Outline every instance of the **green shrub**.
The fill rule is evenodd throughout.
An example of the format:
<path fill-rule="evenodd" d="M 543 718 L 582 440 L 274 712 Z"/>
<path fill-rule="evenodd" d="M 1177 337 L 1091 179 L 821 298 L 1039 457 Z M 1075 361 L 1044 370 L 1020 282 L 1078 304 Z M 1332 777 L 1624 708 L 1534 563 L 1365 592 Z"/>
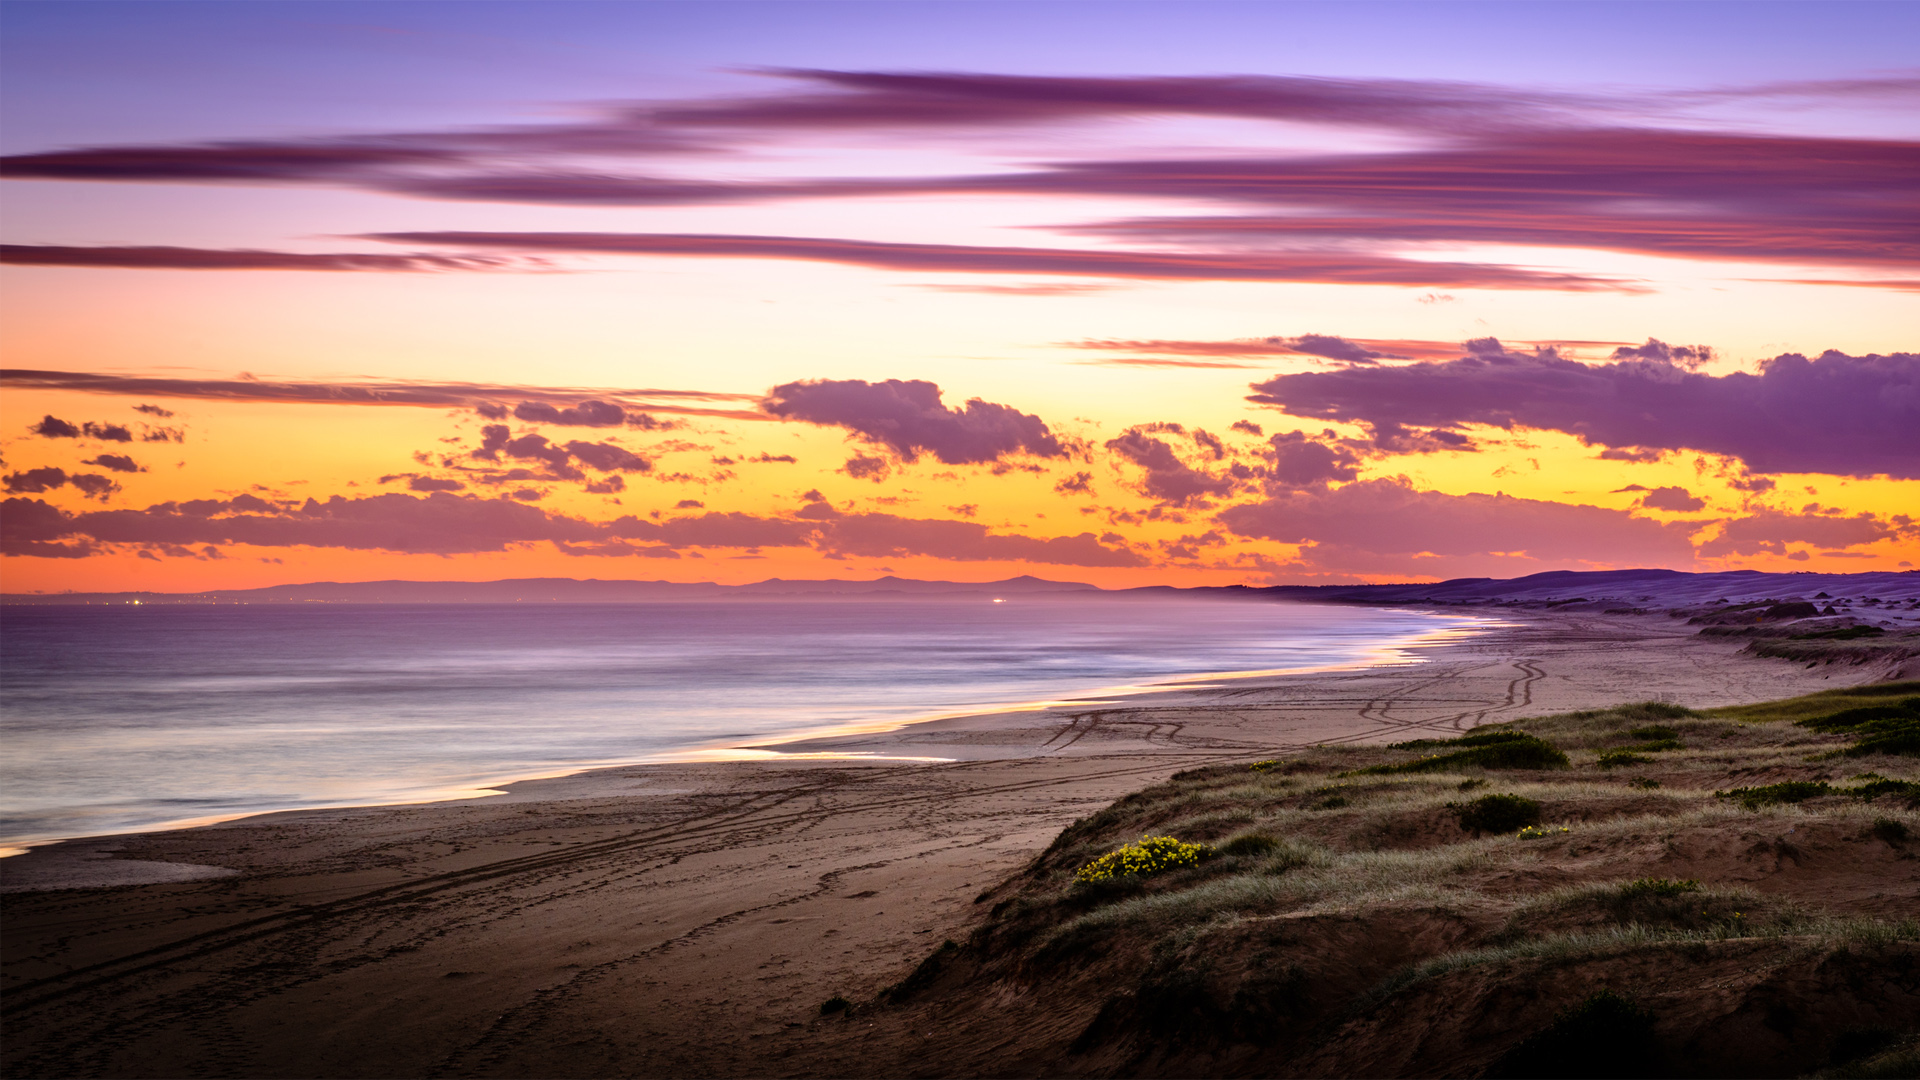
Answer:
<path fill-rule="evenodd" d="M 1899 846 L 1909 839 L 1910 831 L 1904 823 L 1893 819 L 1881 818 L 1876 819 L 1868 831 L 1870 835 L 1892 846 Z"/>
<path fill-rule="evenodd" d="M 1097 883 L 1125 877 L 1144 877 L 1185 866 L 1193 865 L 1216 853 L 1210 845 L 1186 843 L 1171 837 L 1146 836 L 1140 841 L 1101 856 L 1080 869 L 1075 878 L 1080 883 Z"/>
<path fill-rule="evenodd" d="M 1891 795 L 1902 798 L 1910 807 L 1920 803 L 1920 783 L 1888 778 L 1871 772 L 1854 777 L 1855 781 L 1866 781 L 1844 791 L 1848 794 L 1867 802 L 1884 795 Z"/>
<path fill-rule="evenodd" d="M 1755 809 L 1767 805 L 1796 803 L 1816 797 L 1839 793 L 1825 782 L 1789 781 L 1771 785 L 1740 788 L 1714 792 L 1715 797 L 1735 799 L 1748 809 Z"/>
<path fill-rule="evenodd" d="M 1629 781 L 1630 786 L 1643 789 L 1656 789 L 1661 786 L 1660 782 L 1656 780 L 1645 778 L 1637 778 Z"/>
<path fill-rule="evenodd" d="M 1224 855 L 1233 856 L 1258 856 L 1270 853 L 1279 846 L 1279 841 L 1271 836 L 1255 833 L 1234 836 L 1219 846 L 1219 852 Z"/>
<path fill-rule="evenodd" d="M 1321 800 L 1309 807 L 1314 810 L 1331 810 L 1343 808 L 1349 805 L 1350 801 L 1346 796 L 1334 795 Z"/>
<path fill-rule="evenodd" d="M 1854 734 L 1857 741 L 1842 752 L 1848 756 L 1881 753 L 1920 756 L 1920 697 L 1909 697 L 1892 704 L 1855 707 L 1825 716 L 1797 720 L 1798 725 L 1822 732 Z"/>
<path fill-rule="evenodd" d="M 1651 759 L 1636 754 L 1627 749 L 1618 749 L 1602 752 L 1599 756 L 1597 762 L 1600 768 L 1607 769 L 1649 763 Z"/>
<path fill-rule="evenodd" d="M 1629 901 L 1642 897 L 1652 897 L 1671 898 L 1700 890 L 1700 883 L 1693 879 L 1642 878 L 1633 881 L 1621 887 L 1621 897 Z"/>
<path fill-rule="evenodd" d="M 1359 774 L 1379 775 L 1447 771 L 1463 768 L 1508 769 L 1549 769 L 1566 768 L 1570 764 L 1565 754 L 1552 744 L 1536 737 L 1515 733 L 1497 733 L 1486 736 L 1469 736 L 1459 740 L 1400 744 L 1404 749 L 1464 745 L 1464 749 L 1397 764 L 1376 766 L 1354 771 Z"/>
<path fill-rule="evenodd" d="M 1442 747 L 1474 747 L 1526 740 L 1534 737 L 1519 732 L 1503 730 L 1499 731 L 1473 733 L 1452 739 L 1425 739 L 1389 744 L 1389 749 L 1430 749 Z"/>
<path fill-rule="evenodd" d="M 1652 725 L 1633 729 L 1627 733 L 1634 738 L 1651 741 L 1671 741 L 1678 739 L 1678 732 L 1674 729 L 1662 726 Z"/>
<path fill-rule="evenodd" d="M 1514 1046 L 1487 1071 L 1486 1076 L 1505 1078 L 1606 1078 L 1651 1077 L 1665 1074 L 1653 1027 L 1653 1015 L 1612 991 L 1602 989 L 1556 1017 L 1553 1023 Z"/>
<path fill-rule="evenodd" d="M 1475 832 L 1494 833 L 1513 833 L 1526 826 L 1539 824 L 1541 816 L 1541 806 L 1536 801 L 1512 794 L 1491 794 L 1463 804 L 1451 803 L 1447 805 L 1459 821 L 1462 827 Z"/>
<path fill-rule="evenodd" d="M 1882 636 L 1885 632 L 1883 628 L 1867 625 L 1859 625 L 1840 629 L 1792 635 L 1791 640 L 1850 640 Z"/>

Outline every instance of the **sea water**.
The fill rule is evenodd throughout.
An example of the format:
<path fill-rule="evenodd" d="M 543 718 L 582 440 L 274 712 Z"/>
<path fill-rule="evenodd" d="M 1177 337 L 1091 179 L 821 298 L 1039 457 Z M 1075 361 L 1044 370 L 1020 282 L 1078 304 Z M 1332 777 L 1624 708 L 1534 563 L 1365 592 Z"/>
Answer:
<path fill-rule="evenodd" d="M 1094 596 L 722 601 L 630 604 L 11 606 L 0 612 L 0 846 L 148 829 L 264 811 L 458 797 L 516 778 L 751 746 L 836 729 L 876 726 L 1201 676 L 1313 668 L 1392 659 L 1408 645 L 1472 620 L 1403 610 L 1185 598 Z"/>

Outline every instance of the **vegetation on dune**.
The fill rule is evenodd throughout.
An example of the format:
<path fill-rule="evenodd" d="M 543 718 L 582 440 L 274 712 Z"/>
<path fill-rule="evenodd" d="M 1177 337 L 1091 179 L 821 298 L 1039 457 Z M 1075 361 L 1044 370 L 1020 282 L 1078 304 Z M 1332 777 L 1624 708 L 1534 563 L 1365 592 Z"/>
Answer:
<path fill-rule="evenodd" d="M 937 952 L 888 998 L 891 1008 L 923 1004 L 948 1024 L 975 1007 L 982 1030 L 1025 1024 L 1080 1031 L 1014 1069 L 1065 1074 L 1445 1074 L 1502 1076 L 1668 1075 L 1698 1072 L 1795 1075 L 1854 1061 L 1842 1075 L 1883 1075 L 1906 1041 L 1849 1043 L 1835 1016 L 1903 1032 L 1920 1023 L 1920 1004 L 1887 988 L 1920 974 L 1920 926 L 1896 902 L 1849 904 L 1912 885 L 1913 836 L 1920 835 L 1920 779 L 1912 759 L 1869 740 L 1910 721 L 1920 683 L 1891 688 L 1866 687 L 1759 705 L 1698 711 L 1659 701 L 1521 720 L 1455 737 L 1375 747 L 1329 747 L 1257 763 L 1192 769 L 1074 823 L 1022 874 L 982 896 L 995 902 L 968 942 Z M 1790 1040 L 1731 1023 L 1727 1011 L 1748 998 L 1769 1000 Z M 1859 746 L 1878 771 L 1836 777 L 1829 755 Z M 1606 765 L 1619 752 L 1639 758 L 1631 778 Z"/>
<path fill-rule="evenodd" d="M 1525 827 L 1540 824 L 1541 808 L 1537 801 L 1512 794 L 1492 794 L 1464 803 L 1449 803 L 1448 807 L 1464 829 L 1478 833 L 1507 833 L 1516 832 Z"/>
<path fill-rule="evenodd" d="M 1195 864 L 1213 855 L 1215 850 L 1209 845 L 1187 843 L 1169 836 L 1145 836 L 1138 843 L 1130 844 L 1096 858 L 1078 871 L 1076 878 L 1080 883 L 1097 883 L 1130 876 L 1144 877 Z"/>
<path fill-rule="evenodd" d="M 1430 755 L 1411 761 L 1372 766 L 1352 771 L 1359 775 L 1383 775 L 1455 771 L 1468 768 L 1497 769 L 1551 769 L 1568 767 L 1569 761 L 1564 752 L 1544 740 L 1516 731 L 1497 731 L 1449 740 L 1425 740 L 1409 743 L 1394 744 L 1393 749 L 1421 749 L 1459 747 L 1449 752 Z"/>

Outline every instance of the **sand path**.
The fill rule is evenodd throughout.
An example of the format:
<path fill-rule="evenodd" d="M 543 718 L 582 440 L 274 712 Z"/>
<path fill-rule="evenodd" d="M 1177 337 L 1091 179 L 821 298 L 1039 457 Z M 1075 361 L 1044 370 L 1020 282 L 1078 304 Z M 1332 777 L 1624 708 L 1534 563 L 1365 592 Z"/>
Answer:
<path fill-rule="evenodd" d="M 1737 655 L 1739 643 L 1697 638 L 1677 621 L 1656 617 L 1531 614 L 1477 637 L 1430 647 L 1419 665 L 1267 678 L 1102 704 L 940 721 L 884 734 L 815 741 L 804 748 L 960 758 L 945 764 L 805 760 L 629 767 L 516 785 L 508 796 L 453 803 L 267 815 L 207 828 L 64 844 L 0 863 L 5 887 L 84 882 L 119 862 L 217 868 L 227 876 L 106 888 L 10 892 L 4 897 L 5 1063 L 7 1075 L 254 1076 L 740 1076 L 858 1071 L 858 1061 L 820 1059 L 809 1034 L 827 997 L 863 998 L 905 975 L 946 937 L 964 937 L 976 895 L 1037 853 L 1067 823 L 1177 770 L 1207 762 L 1268 757 L 1311 743 L 1392 740 L 1510 717 L 1660 697 L 1699 707 L 1779 697 L 1871 679 L 1866 669 L 1810 669 Z"/>

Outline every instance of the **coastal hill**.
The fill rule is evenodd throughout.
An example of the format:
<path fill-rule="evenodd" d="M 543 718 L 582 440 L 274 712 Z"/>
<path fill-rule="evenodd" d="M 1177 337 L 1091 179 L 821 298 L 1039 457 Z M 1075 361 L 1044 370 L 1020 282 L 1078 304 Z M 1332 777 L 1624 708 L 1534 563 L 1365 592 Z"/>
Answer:
<path fill-rule="evenodd" d="M 1377 604 L 1568 604 L 1581 602 L 1656 609 L 1712 604 L 1829 597 L 1883 602 L 1920 600 L 1920 571 L 1829 574 L 1740 571 L 1700 574 L 1660 568 L 1589 572 L 1553 571 L 1512 579 L 1467 578 L 1440 582 L 1372 585 L 1177 587 L 1161 586 L 1108 591 L 1086 583 L 1054 581 L 1028 576 L 985 582 L 925 581 L 888 576 L 868 581 L 771 579 L 746 585 L 533 577 L 482 582 L 428 581 L 319 582 L 250 589 L 176 593 L 143 591 L 104 593 L 11 593 L 0 595 L 3 604 L 464 603 L 624 603 L 749 598 L 860 596 L 867 597 L 1057 594 L 1139 596 L 1155 594 Z"/>
<path fill-rule="evenodd" d="M 1920 682 L 1858 686 L 1784 701 L 1699 711 L 1657 701 L 1522 720 L 1446 740 L 1316 748 L 1289 758 L 1199 767 L 1126 797 L 1073 824 L 1023 870 L 980 893 L 972 932 L 933 950 L 911 975 L 863 1001 L 829 1000 L 809 1031 L 810 1072 L 851 1075 L 1652 1077 L 1707 1076 L 1912 1076 L 1920 1060 L 1920 927 L 1911 916 L 1920 897 L 1920 783 L 1911 778 L 1920 744 Z"/>

